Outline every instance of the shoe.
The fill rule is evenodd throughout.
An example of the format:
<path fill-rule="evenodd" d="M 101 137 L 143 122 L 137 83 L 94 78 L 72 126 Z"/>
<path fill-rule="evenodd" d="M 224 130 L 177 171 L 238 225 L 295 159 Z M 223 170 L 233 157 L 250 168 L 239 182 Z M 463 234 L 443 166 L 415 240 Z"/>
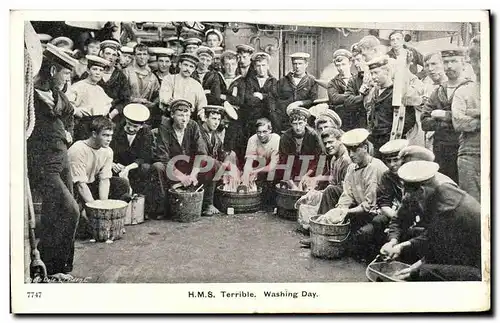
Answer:
<path fill-rule="evenodd" d="M 303 246 L 300 247 L 306 248 L 310 248 L 311 246 L 311 239 L 302 239 L 298 242 Z"/>

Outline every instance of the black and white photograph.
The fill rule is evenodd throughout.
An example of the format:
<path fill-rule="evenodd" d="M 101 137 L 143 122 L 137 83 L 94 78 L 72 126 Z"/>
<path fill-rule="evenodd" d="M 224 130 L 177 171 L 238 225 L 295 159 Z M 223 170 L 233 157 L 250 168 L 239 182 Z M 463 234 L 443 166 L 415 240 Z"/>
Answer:
<path fill-rule="evenodd" d="M 385 11 L 375 23 L 365 11 L 298 12 L 281 11 L 225 11 L 94 12 L 11 12 L 11 25 L 20 29 L 12 36 L 11 53 L 17 53 L 11 72 L 16 112 L 11 121 L 11 131 L 20 137 L 11 141 L 12 176 L 18 179 L 11 192 L 11 284 L 14 312 L 78 312 L 76 299 L 86 299 L 89 311 L 120 313 L 200 313 L 399 312 L 484 311 L 490 309 L 490 28 L 488 11 L 438 12 Z M 414 298 L 386 305 L 383 296 L 406 291 L 409 295 L 434 294 L 417 305 Z M 94 304 L 93 298 L 109 295 L 108 305 Z M 41 305 L 58 298 L 60 305 Z"/>

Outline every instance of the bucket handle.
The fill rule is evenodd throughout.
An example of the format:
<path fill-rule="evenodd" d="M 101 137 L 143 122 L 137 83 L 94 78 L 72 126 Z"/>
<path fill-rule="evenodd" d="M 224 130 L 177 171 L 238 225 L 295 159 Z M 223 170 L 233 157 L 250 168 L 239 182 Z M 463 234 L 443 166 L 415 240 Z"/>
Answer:
<path fill-rule="evenodd" d="M 350 231 L 349 231 L 345 238 L 344 238 L 341 240 L 331 239 L 327 239 L 327 241 L 335 243 L 341 243 L 346 241 L 349 237 L 351 233 Z"/>

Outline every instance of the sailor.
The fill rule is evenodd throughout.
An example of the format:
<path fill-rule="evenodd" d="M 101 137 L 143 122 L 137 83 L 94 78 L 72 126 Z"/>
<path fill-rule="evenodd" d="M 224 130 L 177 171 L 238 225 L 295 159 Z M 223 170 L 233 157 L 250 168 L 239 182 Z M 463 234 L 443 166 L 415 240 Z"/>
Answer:
<path fill-rule="evenodd" d="M 86 79 L 77 82 L 72 85 L 68 91 L 68 98 L 75 108 L 74 114 L 78 122 L 75 126 L 75 140 L 84 140 L 90 136 L 90 127 L 92 120 L 100 116 L 108 116 L 112 105 L 113 99 L 106 94 L 102 87 L 98 84 L 102 79 L 104 69 L 110 65 L 109 61 L 99 56 L 87 55 L 88 67 L 88 75 Z"/>
<path fill-rule="evenodd" d="M 250 74 L 250 76 L 253 72 L 251 65 L 251 57 L 255 50 L 252 46 L 244 44 L 240 44 L 236 45 L 236 51 L 238 55 L 238 74 L 242 76 L 243 77 L 245 77 Z"/>
<path fill-rule="evenodd" d="M 311 170 L 315 172 L 319 157 L 323 154 L 324 150 L 321 140 L 315 130 L 307 125 L 307 119 L 311 116 L 309 111 L 302 107 L 290 107 L 287 112 L 291 122 L 291 127 L 282 134 L 280 138 L 279 152 L 280 160 L 279 164 L 282 166 L 286 164 L 288 168 L 291 168 L 291 172 L 288 171 L 283 174 L 279 173 L 277 178 L 287 180 L 295 180 L 304 176 L 306 172 Z M 302 156 L 309 156 L 307 167 L 303 167 L 302 162 Z M 288 162 L 289 156 L 293 158 L 293 164 L 288 166 Z M 288 172 L 292 178 L 283 178 Z"/>
<path fill-rule="evenodd" d="M 220 77 L 218 72 L 209 69 L 213 62 L 214 56 L 214 51 L 210 48 L 205 46 L 201 46 L 197 49 L 196 54 L 199 60 L 196 70 L 192 73 L 191 77 L 199 82 L 202 86 L 204 90 L 207 100 L 208 105 L 222 105 L 221 96 L 221 90 Z"/>
<path fill-rule="evenodd" d="M 198 48 L 202 43 L 202 40 L 194 37 L 195 38 L 189 38 L 185 40 L 184 44 L 185 50 L 184 48 L 184 53 L 189 53 L 194 54 Z"/>
<path fill-rule="evenodd" d="M 221 47 L 223 41 L 223 37 L 222 33 L 218 30 L 214 29 L 210 29 L 205 32 L 206 43 L 209 48 Z"/>
<path fill-rule="evenodd" d="M 458 183 L 458 168 L 457 164 L 459 144 L 458 140 L 459 134 L 453 127 L 452 115 L 451 110 L 454 95 L 458 89 L 472 82 L 463 77 L 463 68 L 465 52 L 464 48 L 456 48 L 446 49 L 441 51 L 445 73 L 448 79 L 447 82 L 441 84 L 433 92 L 423 107 L 421 118 L 422 129 L 425 131 L 434 131 L 433 140 L 433 151 L 436 157 L 436 161 L 440 166 L 441 173 L 445 174 Z"/>
<path fill-rule="evenodd" d="M 357 118 L 357 114 L 353 114 L 352 111 L 347 110 L 344 104 L 347 95 L 345 94 L 349 81 L 357 75 L 351 74 L 352 60 L 352 53 L 345 49 L 339 49 L 333 53 L 333 61 L 337 69 L 338 73 L 333 79 L 331 79 L 327 86 L 327 90 L 330 107 L 340 116 L 341 120 L 345 120 L 343 130 L 347 131 L 351 129 L 350 125 L 359 121 L 350 119 Z"/>
<path fill-rule="evenodd" d="M 135 58 L 134 63 L 124 70 L 124 73 L 128 80 L 131 90 L 131 103 L 139 103 L 144 105 L 151 109 L 156 105 L 156 100 L 158 100 L 158 94 L 160 87 L 160 83 L 148 65 L 149 55 L 149 51 L 147 46 L 143 44 L 139 44 L 134 47 L 134 56 Z"/>
<path fill-rule="evenodd" d="M 356 128 L 367 128 L 367 116 L 363 101 L 365 96 L 368 94 L 373 84 L 368 66 L 364 59 L 358 44 L 356 43 L 351 46 L 351 52 L 353 56 L 353 64 L 356 70 L 356 74 L 349 80 L 346 86 L 344 104 L 345 111 L 349 111 L 349 117 L 343 118 L 343 130 L 347 131 Z"/>
<path fill-rule="evenodd" d="M 383 175 L 378 186 L 377 195 L 377 206 L 380 210 L 380 216 L 384 218 L 385 221 L 389 222 L 391 218 L 395 217 L 397 209 L 398 209 L 402 199 L 402 182 L 398 176 L 397 173 L 403 162 L 403 159 L 398 155 L 402 150 L 408 146 L 408 140 L 402 139 L 396 139 L 388 142 L 380 148 L 380 154 L 388 169 Z"/>
<path fill-rule="evenodd" d="M 101 49 L 99 55 L 111 63 L 104 69 L 102 78 L 97 84 L 102 87 L 108 96 L 113 99 L 111 111 L 109 117 L 117 124 L 123 120 L 123 108 L 130 102 L 131 96 L 131 92 L 130 85 L 123 71 L 117 68 L 121 45 L 117 40 L 105 40 L 100 43 Z"/>
<path fill-rule="evenodd" d="M 152 55 L 156 57 L 157 69 L 154 73 L 158 79 L 160 84 L 165 77 L 170 74 L 170 69 L 172 65 L 172 62 L 174 54 L 174 50 L 170 48 L 156 47 L 149 47 L 149 51 Z"/>
<path fill-rule="evenodd" d="M 244 93 L 243 104 L 240 108 L 240 112 L 239 117 L 242 121 L 244 126 L 245 142 L 255 133 L 255 122 L 261 118 L 268 118 L 273 124 L 273 129 L 276 125 L 276 117 L 275 112 L 276 108 L 277 86 L 278 80 L 270 74 L 269 69 L 270 60 L 271 58 L 269 54 L 262 52 L 258 52 L 251 56 L 254 73 L 251 74 L 244 78 Z"/>
<path fill-rule="evenodd" d="M 277 131 L 286 131 L 290 126 L 290 121 L 286 113 L 286 110 L 289 104 L 300 100 L 302 106 L 307 106 L 311 105 L 313 101 L 317 99 L 318 91 L 318 85 L 315 81 L 314 77 L 308 74 L 307 70 L 310 54 L 299 52 L 290 55 L 291 60 L 292 62 L 293 70 L 284 77 L 279 80 L 278 85 L 278 97 L 277 114 L 280 121 Z"/>
<path fill-rule="evenodd" d="M 36 122 L 32 133 L 27 142 L 26 150 L 27 154 L 27 168 L 31 187 L 41 193 L 43 199 L 42 208 L 42 230 L 37 236 L 39 240 L 38 247 L 41 258 L 45 263 L 48 275 L 59 279 L 72 279 L 69 273 L 73 270 L 74 236 L 79 217 L 78 205 L 73 196 L 73 188 L 67 155 L 67 147 L 72 143 L 73 121 L 73 107 L 61 89 L 71 75 L 72 68 L 76 65 L 76 61 L 51 44 L 47 44 L 33 94 L 34 106 Z"/>
<path fill-rule="evenodd" d="M 207 105 L 207 99 L 202 86 L 198 81 L 191 77 L 199 62 L 199 58 L 195 55 L 191 54 L 181 54 L 179 58 L 180 70 L 179 74 L 172 75 L 172 74 L 166 76 L 162 82 L 160 90 L 160 109 L 163 111 L 168 113 L 167 106 L 174 100 L 179 99 L 183 99 L 189 102 L 192 110 L 192 119 L 197 120 L 204 118 L 203 107 Z"/>
<path fill-rule="evenodd" d="M 123 110 L 123 114 L 125 118 L 125 122 L 121 124 L 114 134 L 110 146 L 114 153 L 112 169 L 114 175 L 128 179 L 132 188 L 134 193 L 145 193 L 146 185 L 149 180 L 149 174 L 152 158 L 152 145 L 153 141 L 150 127 L 144 123 L 150 118 L 150 111 L 144 105 L 134 103 L 126 105 Z"/>
<path fill-rule="evenodd" d="M 349 249 L 353 257 L 363 259 L 370 259 L 376 255 L 380 247 L 385 240 L 383 234 L 385 227 L 383 221 L 379 221 L 374 210 L 376 205 L 377 191 L 382 175 L 388 170 L 387 166 L 380 160 L 371 156 L 368 152 L 369 146 L 367 140 L 370 133 L 365 129 L 354 129 L 345 133 L 341 138 L 342 143 L 347 147 L 352 164 L 348 168 L 344 180 L 342 193 L 338 200 L 336 207 L 321 216 L 318 220 L 329 222 L 334 222 L 338 217 L 350 219 L 352 236 Z"/>
<path fill-rule="evenodd" d="M 328 109 L 318 115 L 315 120 L 315 127 L 316 131 L 320 134 L 327 129 L 331 128 L 334 129 L 341 129 L 342 125 L 342 121 L 340 117 L 335 111 Z"/>
<path fill-rule="evenodd" d="M 478 81 L 469 83 L 456 90 L 451 107 L 452 117 L 452 121 L 455 131 L 460 132 L 458 155 L 457 161 L 459 186 L 480 202 L 481 200 L 481 107 L 480 88 L 480 51 L 479 38 L 477 35 L 472 41 L 473 43 L 469 50 L 469 54 L 470 60 Z"/>
<path fill-rule="evenodd" d="M 199 124 L 190 118 L 193 109 L 189 101 L 182 99 L 173 99 L 168 105 L 170 118 L 164 117 L 158 129 L 156 148 L 156 153 L 152 167 L 151 177 L 151 182 L 154 187 L 150 191 L 152 195 L 149 199 L 153 202 L 151 212 L 161 218 L 167 213 L 168 215 L 168 209 L 163 209 L 165 201 L 165 194 L 172 185 L 179 182 L 185 187 L 198 184 L 198 174 L 200 169 L 194 166 L 194 159 L 198 156 L 208 156 L 207 148 L 200 131 Z M 176 161 L 175 157 L 180 155 L 187 156 L 189 160 L 180 160 Z M 187 55 L 193 56 L 190 54 L 182 54 Z"/>
<path fill-rule="evenodd" d="M 426 239 L 417 244 L 410 241 L 403 242 L 404 248 L 417 248 L 425 259 L 416 265 L 395 274 L 396 278 L 409 280 L 438 281 L 480 281 L 482 264 L 481 257 L 481 209 L 477 200 L 459 188 L 455 183 L 445 176 L 438 176 L 439 165 L 433 162 L 425 161 L 412 161 L 402 166 L 397 173 L 404 182 L 405 200 L 411 200 L 422 208 L 422 214 L 426 215 L 424 220 L 427 230 Z M 399 256 L 392 253 L 392 258 Z"/>
<path fill-rule="evenodd" d="M 375 85 L 364 99 L 365 108 L 368 113 L 368 126 L 370 130 L 370 141 L 374 146 L 374 157 L 380 157 L 379 149 L 384 144 L 390 140 L 394 120 L 393 97 L 394 86 L 391 67 L 387 56 L 380 56 L 367 63 L 374 83 Z M 414 106 L 405 105 L 405 112 L 402 136 L 405 137 L 409 130 L 413 128 L 416 122 Z"/>
<path fill-rule="evenodd" d="M 123 46 L 122 46 L 120 50 L 120 55 L 119 66 L 121 69 L 125 69 L 126 68 L 132 64 L 134 59 L 133 56 L 133 47 Z"/>

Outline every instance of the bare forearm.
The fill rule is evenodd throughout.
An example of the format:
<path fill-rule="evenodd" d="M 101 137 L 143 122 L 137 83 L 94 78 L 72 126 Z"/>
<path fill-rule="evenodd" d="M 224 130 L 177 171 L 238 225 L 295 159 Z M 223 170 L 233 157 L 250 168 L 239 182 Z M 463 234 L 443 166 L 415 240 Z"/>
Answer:
<path fill-rule="evenodd" d="M 107 200 L 109 196 L 110 184 L 110 180 L 108 179 L 101 179 L 99 183 L 99 199 L 102 200 Z"/>
<path fill-rule="evenodd" d="M 77 185 L 79 195 L 81 196 L 85 203 L 87 203 L 93 201 L 94 201 L 94 199 L 90 190 L 87 184 L 79 182 Z"/>

